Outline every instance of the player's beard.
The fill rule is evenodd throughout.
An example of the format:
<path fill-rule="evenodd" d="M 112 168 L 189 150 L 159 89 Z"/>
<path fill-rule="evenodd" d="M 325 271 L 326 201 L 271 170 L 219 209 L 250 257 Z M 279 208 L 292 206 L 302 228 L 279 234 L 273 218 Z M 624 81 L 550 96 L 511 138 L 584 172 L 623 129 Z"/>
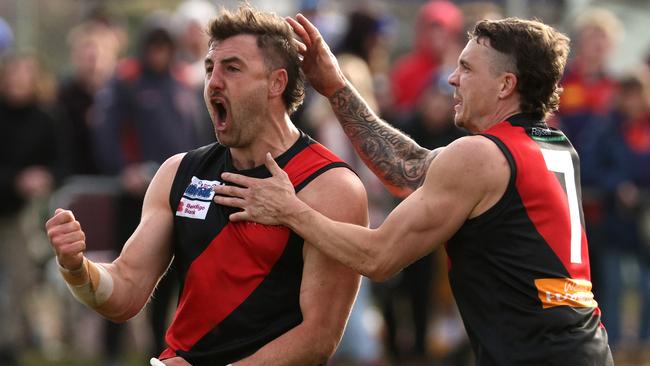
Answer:
<path fill-rule="evenodd" d="M 217 139 L 221 145 L 231 148 L 245 148 L 251 145 L 259 135 L 263 129 L 262 123 L 267 119 L 267 106 L 266 93 L 260 91 L 251 93 L 249 96 L 242 98 L 230 105 L 229 118 L 230 124 L 225 131 L 215 131 Z"/>

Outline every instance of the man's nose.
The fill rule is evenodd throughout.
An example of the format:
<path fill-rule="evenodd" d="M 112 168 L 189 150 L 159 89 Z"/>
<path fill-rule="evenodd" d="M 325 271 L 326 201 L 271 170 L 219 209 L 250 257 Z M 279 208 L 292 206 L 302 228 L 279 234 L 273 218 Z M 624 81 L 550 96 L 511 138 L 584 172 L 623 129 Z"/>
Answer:
<path fill-rule="evenodd" d="M 448 81 L 449 84 L 455 87 L 459 86 L 458 85 L 458 68 L 456 68 L 449 76 L 447 81 Z"/>
<path fill-rule="evenodd" d="M 212 72 L 212 73 L 207 81 L 205 81 L 209 84 L 207 85 L 210 90 L 219 90 L 223 89 L 223 79 L 219 73 L 216 70 Z"/>

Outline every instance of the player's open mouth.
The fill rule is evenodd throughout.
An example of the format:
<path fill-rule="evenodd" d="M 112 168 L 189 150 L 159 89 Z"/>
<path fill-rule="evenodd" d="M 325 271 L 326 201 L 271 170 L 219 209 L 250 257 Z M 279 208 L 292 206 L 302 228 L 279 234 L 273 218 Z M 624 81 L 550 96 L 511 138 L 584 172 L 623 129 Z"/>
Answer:
<path fill-rule="evenodd" d="M 213 99 L 212 104 L 216 113 L 216 118 L 215 125 L 218 130 L 223 130 L 227 127 L 228 117 L 228 109 L 226 105 L 223 100 L 219 99 Z"/>
<path fill-rule="evenodd" d="M 454 110 L 457 111 L 459 110 L 462 105 L 462 100 L 459 96 L 455 95 L 454 96 L 453 100 L 454 102 Z"/>

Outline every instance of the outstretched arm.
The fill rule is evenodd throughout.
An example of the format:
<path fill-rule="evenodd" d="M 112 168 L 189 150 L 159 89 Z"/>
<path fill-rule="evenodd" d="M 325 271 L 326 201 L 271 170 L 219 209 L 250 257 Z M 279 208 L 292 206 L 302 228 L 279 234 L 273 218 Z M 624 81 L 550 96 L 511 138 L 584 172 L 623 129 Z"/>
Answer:
<path fill-rule="evenodd" d="M 299 13 L 295 20 L 287 17 L 287 20 L 304 43 L 299 46 L 303 56 L 302 67 L 311 84 L 318 92 L 327 97 L 342 127 L 365 164 L 380 178 L 389 191 L 398 196 L 406 196 L 422 185 L 427 169 L 439 150 L 431 151 L 420 146 L 405 134 L 391 126 L 376 115 L 350 83 L 345 78 L 340 69 L 337 61 L 315 26 Z"/>
<path fill-rule="evenodd" d="M 491 141 L 480 136 L 460 138 L 448 146 L 431 164 L 424 184 L 408 197 L 391 213 L 380 227 L 373 230 L 352 224 L 333 221 L 312 209 L 308 204 L 297 199 L 286 175 L 268 155 L 266 163 L 274 177 L 266 179 L 256 179 L 226 172 L 221 177 L 240 186 L 221 186 L 214 189 L 221 196 L 214 196 L 217 203 L 241 208 L 244 210 L 231 215 L 231 220 L 251 220 L 267 224 L 282 224 L 288 226 L 326 254 L 374 280 L 384 280 L 449 239 L 468 218 L 477 216 L 496 203 L 503 194 L 509 178 L 508 164 L 501 152 Z"/>

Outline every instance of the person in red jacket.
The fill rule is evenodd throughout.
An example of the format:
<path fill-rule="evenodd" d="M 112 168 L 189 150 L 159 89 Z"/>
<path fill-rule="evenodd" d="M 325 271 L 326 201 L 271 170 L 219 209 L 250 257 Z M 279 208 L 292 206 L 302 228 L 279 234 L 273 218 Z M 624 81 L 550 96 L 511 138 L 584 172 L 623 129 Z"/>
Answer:
<path fill-rule="evenodd" d="M 574 29 L 575 39 L 574 56 L 568 63 L 562 82 L 561 106 L 558 114 L 560 127 L 572 141 L 579 154 L 582 150 L 583 140 L 583 133 L 590 124 L 596 122 L 611 109 L 617 87 L 617 83 L 607 67 L 607 62 L 622 34 L 622 26 L 619 19 L 610 10 L 595 8 L 582 13 L 576 20 Z"/>
<path fill-rule="evenodd" d="M 432 0 L 420 8 L 417 15 L 414 32 L 415 36 L 413 50 L 397 60 L 390 76 L 394 107 L 398 115 L 405 114 L 414 107 L 420 96 L 429 84 L 431 79 L 438 71 L 440 66 L 446 62 L 445 58 L 448 53 L 453 54 L 453 62 L 460 51 L 459 38 L 463 24 L 463 16 L 459 8 L 451 2 L 446 0 Z"/>

